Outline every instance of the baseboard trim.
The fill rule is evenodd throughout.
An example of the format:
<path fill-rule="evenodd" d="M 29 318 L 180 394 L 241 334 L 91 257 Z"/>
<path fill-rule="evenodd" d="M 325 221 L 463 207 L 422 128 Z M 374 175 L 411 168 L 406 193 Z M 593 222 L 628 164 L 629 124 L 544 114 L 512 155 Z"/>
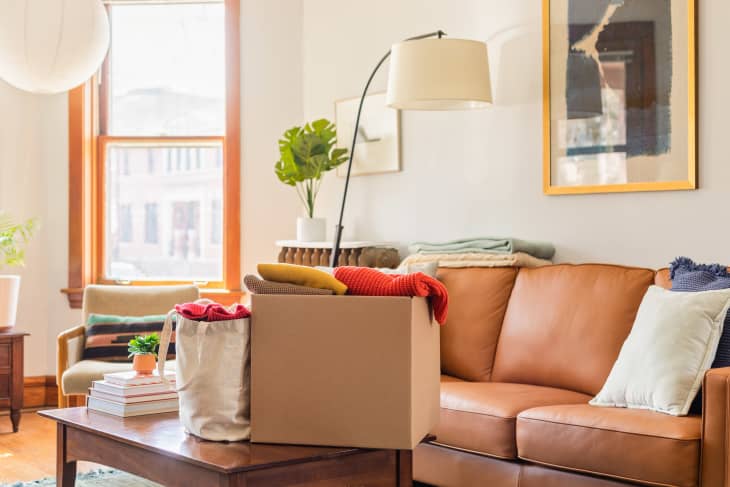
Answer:
<path fill-rule="evenodd" d="M 58 388 L 56 382 L 56 376 L 33 376 L 24 378 L 23 408 L 29 408 L 58 407 Z"/>

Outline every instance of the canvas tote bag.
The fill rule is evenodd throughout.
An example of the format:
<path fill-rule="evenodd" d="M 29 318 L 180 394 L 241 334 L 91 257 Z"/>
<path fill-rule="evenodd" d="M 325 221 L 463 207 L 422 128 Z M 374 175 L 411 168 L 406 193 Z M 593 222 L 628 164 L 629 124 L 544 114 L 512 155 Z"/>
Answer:
<path fill-rule="evenodd" d="M 172 332 L 172 320 L 176 318 L 176 383 L 180 406 L 179 417 L 187 432 L 203 439 L 217 441 L 236 441 L 250 439 L 250 318 L 208 322 L 189 320 L 172 310 L 167 315 L 162 332 L 158 364 L 158 371 L 163 379 L 166 355 Z"/>

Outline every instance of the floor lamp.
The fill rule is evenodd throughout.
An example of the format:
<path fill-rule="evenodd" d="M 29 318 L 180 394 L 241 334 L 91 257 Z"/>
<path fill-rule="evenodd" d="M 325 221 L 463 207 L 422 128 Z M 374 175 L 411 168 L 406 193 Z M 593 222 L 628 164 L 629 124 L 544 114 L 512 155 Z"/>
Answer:
<path fill-rule="evenodd" d="M 336 227 L 330 265 L 335 268 L 338 264 L 343 227 L 343 219 L 352 166 L 363 104 L 372 80 L 383 63 L 391 56 L 386 102 L 389 107 L 402 110 L 462 110 L 483 108 L 491 104 L 492 100 L 487 48 L 484 42 L 460 39 L 446 39 L 443 31 L 438 31 L 413 37 L 394 45 L 379 61 L 367 80 L 360 100 L 355 123 L 338 223 Z"/>

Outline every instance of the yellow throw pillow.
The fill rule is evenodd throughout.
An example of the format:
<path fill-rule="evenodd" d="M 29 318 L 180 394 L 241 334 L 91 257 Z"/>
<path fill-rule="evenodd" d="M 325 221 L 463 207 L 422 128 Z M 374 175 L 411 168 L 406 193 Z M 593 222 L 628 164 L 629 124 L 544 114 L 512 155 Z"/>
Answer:
<path fill-rule="evenodd" d="M 311 267 L 282 263 L 260 263 L 257 267 L 258 272 L 264 280 L 282 283 L 288 283 L 321 289 L 329 289 L 340 295 L 344 295 L 347 291 L 347 286 L 328 273 Z"/>

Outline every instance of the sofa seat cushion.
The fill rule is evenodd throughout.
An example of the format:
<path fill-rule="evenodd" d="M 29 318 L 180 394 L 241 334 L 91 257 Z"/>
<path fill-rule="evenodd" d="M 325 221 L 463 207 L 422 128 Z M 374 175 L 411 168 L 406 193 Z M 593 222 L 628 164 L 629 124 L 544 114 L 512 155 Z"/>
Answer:
<path fill-rule="evenodd" d="M 65 371 L 62 376 L 62 390 L 65 395 L 75 395 L 88 394 L 88 390 L 94 380 L 99 380 L 103 379 L 104 374 L 132 370 L 132 363 L 126 363 L 112 362 L 93 360 L 83 360 L 74 364 Z M 175 360 L 166 361 L 166 369 L 175 369 Z"/>
<path fill-rule="evenodd" d="M 525 460 L 555 467 L 609 477 L 653 486 L 694 487 L 698 485 L 700 453 L 701 420 L 699 416 L 678 417 L 646 410 L 596 407 L 584 404 L 539 407 L 519 413 L 516 426 L 518 455 Z"/>
<path fill-rule="evenodd" d="M 591 398 L 585 394 L 559 389 L 521 384 L 480 382 L 441 382 L 441 405 L 440 422 L 434 432 L 437 444 L 494 457 L 512 459 L 517 458 L 515 435 L 515 425 L 517 414 L 532 407 L 559 404 L 587 403 Z"/>

